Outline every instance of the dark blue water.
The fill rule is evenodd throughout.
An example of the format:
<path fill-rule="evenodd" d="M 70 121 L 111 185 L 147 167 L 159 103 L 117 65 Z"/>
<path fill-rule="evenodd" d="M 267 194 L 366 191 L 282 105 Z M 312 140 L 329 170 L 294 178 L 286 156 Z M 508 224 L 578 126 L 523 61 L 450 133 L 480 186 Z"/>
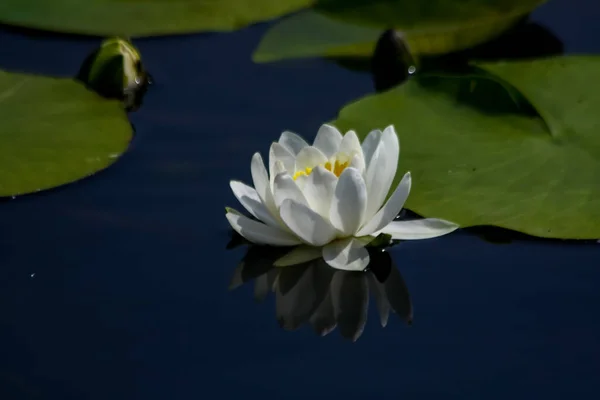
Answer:
<path fill-rule="evenodd" d="M 597 398 L 600 393 L 600 245 L 517 240 L 504 246 L 489 243 L 466 231 L 438 239 L 402 243 L 390 252 L 408 287 L 415 311 L 412 327 L 393 315 L 385 329 L 379 326 L 373 305 L 363 335 L 356 343 L 343 339 L 337 330 L 322 338 L 307 327 L 289 333 L 277 324 L 273 295 L 260 305 L 254 301 L 251 283 L 229 293 L 227 285 L 246 248 L 224 250 L 231 234 L 222 207 L 238 206 L 227 185 L 231 177 L 250 181 L 249 162 L 254 151 L 265 151 L 282 130 L 291 129 L 312 140 L 320 124 L 334 117 L 342 105 L 373 90 L 370 74 L 346 70 L 326 60 L 305 60 L 253 66 L 249 55 L 269 25 L 263 24 L 230 34 L 181 36 L 136 42 L 155 81 L 140 110 L 130 116 L 138 132 L 130 150 L 114 167 L 72 186 L 0 203 L 0 399 L 169 399 L 261 397 L 267 399 L 343 398 L 466 399 Z M 28 37 L 13 31 L 0 31 L 0 68 L 68 76 L 75 74 L 83 57 L 97 45 L 97 40 L 62 37 Z M 534 19 L 552 30 L 563 41 L 567 53 L 600 53 L 600 8 L 595 0 L 554 0 L 534 13 Z"/>

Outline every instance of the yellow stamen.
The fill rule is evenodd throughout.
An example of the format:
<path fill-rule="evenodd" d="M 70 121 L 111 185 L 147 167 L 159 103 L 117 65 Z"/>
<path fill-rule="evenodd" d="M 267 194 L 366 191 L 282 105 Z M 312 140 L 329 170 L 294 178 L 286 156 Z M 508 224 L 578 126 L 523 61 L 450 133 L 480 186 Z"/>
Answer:
<path fill-rule="evenodd" d="M 293 176 L 293 180 L 296 180 L 298 177 L 303 176 L 308 176 L 312 172 L 313 168 L 308 167 L 304 169 L 306 170 L 298 170 Z"/>
<path fill-rule="evenodd" d="M 339 177 L 344 170 L 348 167 L 349 163 L 348 161 L 343 163 L 341 163 L 337 160 L 336 160 L 333 166 L 330 162 L 325 163 L 324 167 L 338 177 Z"/>
<path fill-rule="evenodd" d="M 333 164 L 333 166 L 331 162 L 327 162 L 322 165 L 325 169 L 333 173 L 338 177 L 342 174 L 342 173 L 349 165 L 349 161 L 341 163 L 340 161 L 336 160 Z M 314 168 L 308 167 L 303 170 L 299 170 L 294 173 L 293 178 L 295 181 L 301 176 L 309 176 Z"/>

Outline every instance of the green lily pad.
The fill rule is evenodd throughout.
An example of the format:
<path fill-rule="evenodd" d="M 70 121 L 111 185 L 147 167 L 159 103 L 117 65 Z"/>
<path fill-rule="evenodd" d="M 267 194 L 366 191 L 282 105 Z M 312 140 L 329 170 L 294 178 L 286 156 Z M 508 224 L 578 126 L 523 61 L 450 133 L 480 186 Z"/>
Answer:
<path fill-rule="evenodd" d="M 105 36 L 114 35 L 136 37 L 188 33 L 204 31 L 230 31 L 258 22 L 268 20 L 310 6 L 315 0 L 88 0 L 84 1 L 62 0 L 1 0 L 0 5 L 0 23 L 59 32 Z"/>
<path fill-rule="evenodd" d="M 347 56 L 371 56 L 378 37 L 384 30 L 392 27 L 403 33 L 413 53 L 417 55 L 437 55 L 465 49 L 484 42 L 497 36 L 512 26 L 521 18 L 547 0 L 340 0 L 321 0 L 314 8 L 282 20 L 270 29 L 262 39 L 253 56 L 254 62 L 267 62 L 291 58 L 322 56 L 334 57 Z"/>
<path fill-rule="evenodd" d="M 12 196 L 35 192 L 72 182 L 88 176 L 111 165 L 127 148 L 132 136 L 132 129 L 120 102 L 104 99 L 74 80 L 43 77 L 0 71 L 0 196 Z"/>
<path fill-rule="evenodd" d="M 287 59 L 322 56 L 332 57 L 345 56 L 366 56 L 372 54 L 377 40 L 382 33 L 382 29 L 351 24 L 333 19 L 313 10 L 307 10 L 286 18 L 277 23 L 266 32 L 252 56 L 253 61 L 257 63 L 264 63 Z"/>
<path fill-rule="evenodd" d="M 464 226 L 493 225 L 542 237 L 572 239 L 592 239 L 600 237 L 600 119 L 597 111 L 600 107 L 600 93 L 594 84 L 600 77 L 600 57 L 579 56 L 477 65 L 488 74 L 457 77 L 453 76 L 422 77 L 408 82 L 384 93 L 368 96 L 343 108 L 334 124 L 343 130 L 354 129 L 363 137 L 372 129 L 394 124 L 401 141 L 400 172 L 411 170 L 414 184 L 406 207 L 424 216 L 445 218 Z M 533 113 L 514 101 L 515 89 L 538 111 Z"/>

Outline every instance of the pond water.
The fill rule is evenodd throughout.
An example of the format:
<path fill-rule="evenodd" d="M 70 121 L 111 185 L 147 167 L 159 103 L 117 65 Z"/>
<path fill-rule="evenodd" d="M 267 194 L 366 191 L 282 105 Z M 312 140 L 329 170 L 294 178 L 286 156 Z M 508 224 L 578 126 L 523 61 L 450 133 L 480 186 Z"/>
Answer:
<path fill-rule="evenodd" d="M 114 166 L 90 178 L 60 189 L 0 202 L 0 399 L 168 399 L 261 397 L 277 399 L 336 398 L 474 399 L 595 398 L 600 394 L 600 245 L 518 239 L 503 245 L 489 243 L 470 232 L 458 232 L 438 239 L 402 243 L 389 251 L 409 290 L 415 316 L 411 327 L 395 315 L 383 329 L 372 301 L 365 330 L 357 342 L 343 339 L 337 330 L 322 338 L 306 326 L 291 332 L 278 327 L 273 295 L 260 304 L 254 301 L 251 283 L 229 292 L 230 279 L 246 248 L 224 249 L 231 236 L 223 206 L 238 206 L 227 184 L 233 178 L 250 181 L 249 159 L 257 149 L 265 155 L 271 142 L 287 128 L 312 140 L 320 124 L 333 118 L 342 105 L 374 90 L 370 74 L 347 70 L 332 62 L 315 59 L 256 65 L 249 60 L 252 51 L 269 24 L 261 24 L 230 34 L 204 34 L 135 41 L 155 81 L 140 110 L 130 115 L 137 132 L 129 152 Z M 65 76 L 75 75 L 82 59 L 100 43 L 96 40 L 59 36 L 29 36 L 13 29 L 0 29 L 0 68 Z M 532 19 L 550 28 L 563 42 L 566 53 L 600 52 L 600 7 L 596 0 L 555 0 L 535 11 Z"/>

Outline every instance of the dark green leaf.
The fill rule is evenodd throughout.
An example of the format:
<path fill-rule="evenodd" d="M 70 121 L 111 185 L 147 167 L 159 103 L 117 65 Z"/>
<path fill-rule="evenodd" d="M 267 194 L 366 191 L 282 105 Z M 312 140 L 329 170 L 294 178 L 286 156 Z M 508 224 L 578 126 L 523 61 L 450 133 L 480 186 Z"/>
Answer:
<path fill-rule="evenodd" d="M 335 123 L 342 129 L 356 129 L 363 137 L 372 129 L 394 124 L 400 138 L 401 146 L 399 178 L 407 169 L 413 173 L 413 186 L 406 206 L 424 216 L 445 218 L 463 226 L 494 225 L 542 237 L 580 239 L 600 238 L 600 118 L 597 111 L 600 107 L 600 93 L 593 83 L 600 79 L 600 57 L 581 56 L 551 58 L 525 62 L 510 62 L 478 65 L 493 75 L 458 77 L 424 77 L 412 80 L 387 92 L 367 97 L 345 107 Z M 515 90 L 519 92 L 542 118 L 514 101 Z"/>
<path fill-rule="evenodd" d="M 255 62 L 265 62 L 290 58 L 322 56 L 334 57 L 345 56 L 371 56 L 378 36 L 386 29 L 394 28 L 403 33 L 408 44 L 414 54 L 423 55 L 434 55 L 447 53 L 471 47 L 497 36 L 512 26 L 525 15 L 544 2 L 544 0 L 341 0 L 320 0 L 313 10 L 306 11 L 281 21 L 267 32 L 253 56 Z"/>
<path fill-rule="evenodd" d="M 39 191 L 72 182 L 90 175 L 111 165 L 126 149 L 132 137 L 132 129 L 120 102 L 104 99 L 73 80 L 42 77 L 0 71 L 0 120 L 2 124 L 0 130 L 0 196 L 10 196 Z"/>
<path fill-rule="evenodd" d="M 228 31 L 237 29 L 256 22 L 267 20 L 310 6 L 314 0 L 88 0 L 84 1 L 62 0 L 1 0 L 0 5 L 0 23 L 52 31 L 103 36 L 119 35 L 128 36 L 150 36 L 196 32 L 201 31 Z"/>

